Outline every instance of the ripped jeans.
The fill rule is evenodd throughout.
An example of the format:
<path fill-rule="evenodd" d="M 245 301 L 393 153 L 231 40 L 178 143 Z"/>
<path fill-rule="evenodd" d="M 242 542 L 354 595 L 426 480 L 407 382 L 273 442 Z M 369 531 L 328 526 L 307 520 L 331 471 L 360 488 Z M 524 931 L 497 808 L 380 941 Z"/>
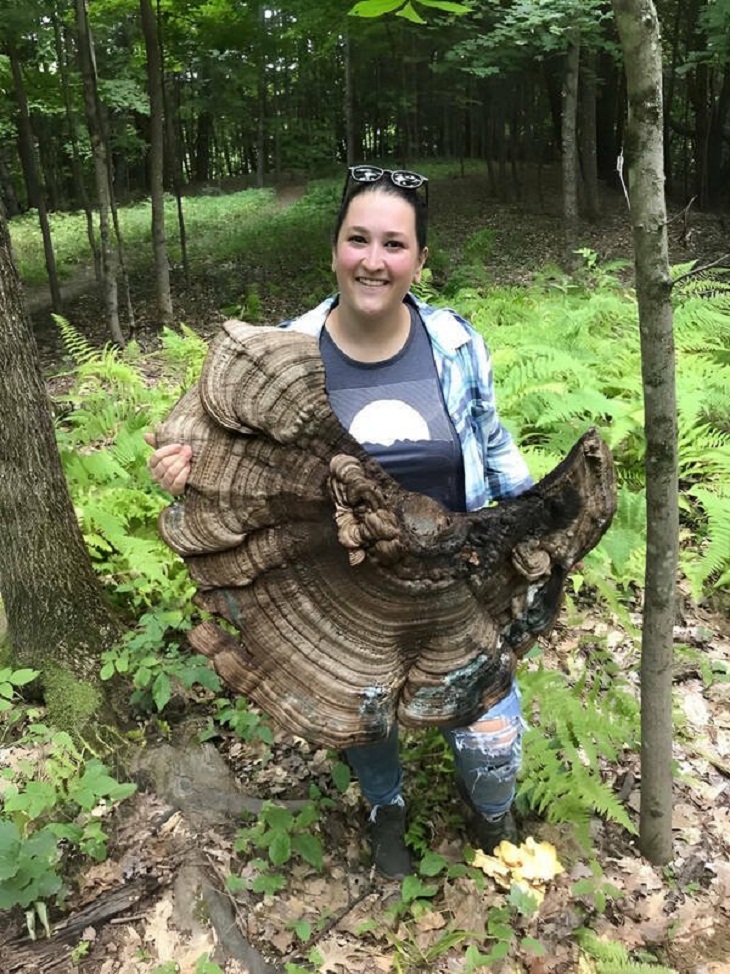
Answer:
<path fill-rule="evenodd" d="M 468 727 L 454 728 L 442 731 L 453 753 L 456 773 L 475 808 L 487 819 L 498 818 L 509 809 L 514 798 L 516 777 L 521 765 L 523 720 L 521 710 L 521 694 L 514 679 L 510 693 Z M 371 806 L 401 803 L 402 770 L 399 755 L 399 738 L 397 723 L 386 740 L 374 744 L 346 749 L 346 756 L 359 781 L 362 793 Z"/>

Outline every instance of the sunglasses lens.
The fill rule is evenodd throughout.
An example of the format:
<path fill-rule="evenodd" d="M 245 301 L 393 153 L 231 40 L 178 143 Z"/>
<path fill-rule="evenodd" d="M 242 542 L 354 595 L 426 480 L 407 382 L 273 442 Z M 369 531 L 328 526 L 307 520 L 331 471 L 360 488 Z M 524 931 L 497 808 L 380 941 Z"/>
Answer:
<path fill-rule="evenodd" d="M 397 186 L 408 189 L 417 189 L 426 181 L 424 177 L 416 173 L 409 171 L 400 170 L 398 171 L 393 171 L 391 175 L 392 182 Z"/>
<path fill-rule="evenodd" d="M 384 174 L 384 170 L 378 167 L 364 166 L 355 166 L 350 169 L 351 176 L 354 181 L 364 183 L 377 182 Z"/>

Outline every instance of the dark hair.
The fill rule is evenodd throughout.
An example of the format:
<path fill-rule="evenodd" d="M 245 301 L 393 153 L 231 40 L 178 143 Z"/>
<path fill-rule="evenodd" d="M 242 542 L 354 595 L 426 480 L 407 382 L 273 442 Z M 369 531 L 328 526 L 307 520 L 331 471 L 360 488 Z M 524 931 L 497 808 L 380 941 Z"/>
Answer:
<path fill-rule="evenodd" d="M 362 183 L 351 180 L 347 186 L 335 220 L 332 238 L 333 245 L 336 245 L 339 234 L 351 202 L 354 198 L 365 193 L 381 192 L 398 197 L 406 201 L 414 209 L 416 234 L 419 252 L 426 248 L 428 224 L 428 208 L 425 200 L 418 190 L 408 189 L 395 184 L 389 179 L 383 178 L 373 182 Z"/>

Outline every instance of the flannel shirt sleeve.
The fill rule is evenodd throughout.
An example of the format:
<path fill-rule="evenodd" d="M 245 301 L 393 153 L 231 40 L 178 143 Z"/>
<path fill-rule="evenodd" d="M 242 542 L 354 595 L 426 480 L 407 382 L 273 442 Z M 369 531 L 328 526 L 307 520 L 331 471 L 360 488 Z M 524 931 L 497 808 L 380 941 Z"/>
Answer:
<path fill-rule="evenodd" d="M 500 420 L 495 397 L 491 359 L 487 346 L 481 337 L 475 332 L 469 345 L 472 401 L 471 412 L 474 429 L 480 444 L 489 499 L 496 499 L 517 496 L 534 484 L 533 480 L 523 457 L 510 434 Z"/>

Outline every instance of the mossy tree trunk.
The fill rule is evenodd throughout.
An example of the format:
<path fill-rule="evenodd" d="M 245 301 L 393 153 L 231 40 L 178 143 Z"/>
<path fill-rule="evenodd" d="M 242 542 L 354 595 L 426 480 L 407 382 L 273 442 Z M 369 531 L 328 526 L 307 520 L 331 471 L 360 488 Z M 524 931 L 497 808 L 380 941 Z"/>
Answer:
<path fill-rule="evenodd" d="M 82 735 L 99 720 L 111 720 L 105 687 L 98 678 L 100 652 L 111 647 L 121 633 L 94 574 L 67 489 L 54 436 L 52 414 L 39 367 L 36 348 L 22 300 L 18 275 L 12 259 L 7 223 L 0 212 L 0 444 L 0 522 L 3 536 L 0 548 L 0 586 L 14 663 L 38 669 L 50 718 L 54 725 Z"/>
<path fill-rule="evenodd" d="M 672 856 L 672 643 L 678 542 L 677 437 L 674 345 L 664 186 L 662 79 L 662 58 L 659 24 L 652 0 L 612 0 L 624 57 L 629 107 L 626 152 L 629 167 L 631 217 L 633 232 L 645 410 L 646 460 L 647 547 L 641 669 L 641 723 L 642 739 L 640 837 L 641 851 L 654 863 L 666 863 Z"/>

